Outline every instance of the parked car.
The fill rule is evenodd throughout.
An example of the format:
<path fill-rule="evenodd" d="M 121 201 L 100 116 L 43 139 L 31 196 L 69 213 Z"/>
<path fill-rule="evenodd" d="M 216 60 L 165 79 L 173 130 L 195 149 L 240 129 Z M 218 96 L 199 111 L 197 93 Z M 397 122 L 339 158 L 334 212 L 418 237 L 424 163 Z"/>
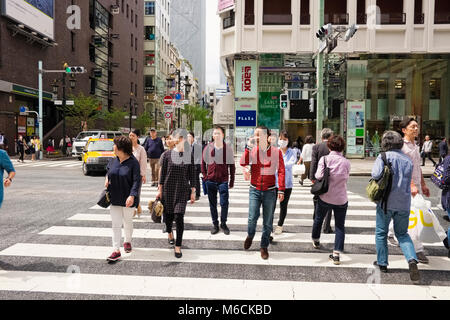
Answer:
<path fill-rule="evenodd" d="M 91 138 L 96 139 L 113 139 L 117 136 L 123 136 L 122 132 L 118 131 L 113 131 L 93 130 L 88 131 L 80 132 L 73 142 L 72 147 L 72 157 L 76 157 L 80 160 L 82 160 L 83 151 L 87 143 Z"/>
<path fill-rule="evenodd" d="M 82 156 L 83 163 L 82 168 L 84 175 L 88 175 L 92 172 L 105 172 L 108 164 L 111 159 L 115 158 L 114 149 L 114 143 L 113 139 L 89 139 L 83 151 Z"/>

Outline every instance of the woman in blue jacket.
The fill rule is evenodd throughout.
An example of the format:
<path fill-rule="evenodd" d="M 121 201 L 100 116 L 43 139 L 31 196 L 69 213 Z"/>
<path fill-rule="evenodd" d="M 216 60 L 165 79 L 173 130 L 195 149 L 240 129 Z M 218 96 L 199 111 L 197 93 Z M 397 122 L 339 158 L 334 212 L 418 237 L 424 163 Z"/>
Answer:
<path fill-rule="evenodd" d="M 4 179 L 3 183 L 0 183 L 0 208 L 1 208 L 3 200 L 4 194 L 3 190 L 3 186 L 8 187 L 10 186 L 13 178 L 14 178 L 15 174 L 15 170 L 11 161 L 8 155 L 5 150 L 0 150 L 0 167 L 1 177 L 3 178 L 5 169 L 8 174 L 8 177 Z"/>
<path fill-rule="evenodd" d="M 122 234 L 122 225 L 124 226 L 125 240 L 123 246 L 126 253 L 132 252 L 131 241 L 133 230 L 133 220 L 134 210 L 139 206 L 139 197 L 142 178 L 141 175 L 141 169 L 138 161 L 133 155 L 133 150 L 132 143 L 129 137 L 123 136 L 114 138 L 114 152 L 117 157 L 111 160 L 108 166 L 108 172 L 106 177 L 105 186 L 108 190 L 110 194 L 111 207 L 110 210 L 112 220 L 114 252 L 106 259 L 109 261 L 116 261 L 121 258 L 120 245 Z"/>

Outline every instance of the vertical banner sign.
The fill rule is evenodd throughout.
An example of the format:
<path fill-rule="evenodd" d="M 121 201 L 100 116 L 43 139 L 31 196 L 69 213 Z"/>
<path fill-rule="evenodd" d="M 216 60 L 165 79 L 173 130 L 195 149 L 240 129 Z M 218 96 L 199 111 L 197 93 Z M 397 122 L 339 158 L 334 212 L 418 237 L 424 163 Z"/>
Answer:
<path fill-rule="evenodd" d="M 365 101 L 348 101 L 347 106 L 347 156 L 350 158 L 364 158 L 365 144 L 365 129 L 366 125 L 365 112 Z"/>
<path fill-rule="evenodd" d="M 280 95 L 280 91 L 276 92 L 260 92 L 259 97 L 258 120 L 258 125 L 265 126 L 270 129 L 280 129 L 281 125 Z"/>
<path fill-rule="evenodd" d="M 259 74 L 258 66 L 258 62 L 254 60 L 249 60 L 245 61 L 237 60 L 235 63 L 235 77 L 236 81 L 235 92 L 235 98 L 244 98 L 248 99 L 253 98 L 257 98 L 258 92 L 258 72 Z"/>

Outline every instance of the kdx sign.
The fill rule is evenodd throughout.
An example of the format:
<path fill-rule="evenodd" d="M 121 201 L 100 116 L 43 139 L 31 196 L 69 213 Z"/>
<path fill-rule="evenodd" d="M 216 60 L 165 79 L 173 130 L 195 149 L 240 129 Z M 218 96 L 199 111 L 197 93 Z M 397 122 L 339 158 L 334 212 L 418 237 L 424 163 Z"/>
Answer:
<path fill-rule="evenodd" d="M 236 87 L 235 98 L 257 98 L 258 90 L 258 61 L 253 60 L 249 60 L 243 61 L 238 59 L 235 63 Z"/>

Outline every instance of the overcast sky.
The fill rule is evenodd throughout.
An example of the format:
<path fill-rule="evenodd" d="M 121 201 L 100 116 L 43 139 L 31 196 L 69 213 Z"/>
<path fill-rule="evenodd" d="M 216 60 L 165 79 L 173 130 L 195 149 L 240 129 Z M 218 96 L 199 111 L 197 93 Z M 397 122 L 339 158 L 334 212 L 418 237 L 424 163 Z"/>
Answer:
<path fill-rule="evenodd" d="M 220 19 L 217 14 L 218 0 L 206 0 L 206 22 L 207 26 L 206 33 L 206 85 L 220 84 L 220 49 Z"/>

